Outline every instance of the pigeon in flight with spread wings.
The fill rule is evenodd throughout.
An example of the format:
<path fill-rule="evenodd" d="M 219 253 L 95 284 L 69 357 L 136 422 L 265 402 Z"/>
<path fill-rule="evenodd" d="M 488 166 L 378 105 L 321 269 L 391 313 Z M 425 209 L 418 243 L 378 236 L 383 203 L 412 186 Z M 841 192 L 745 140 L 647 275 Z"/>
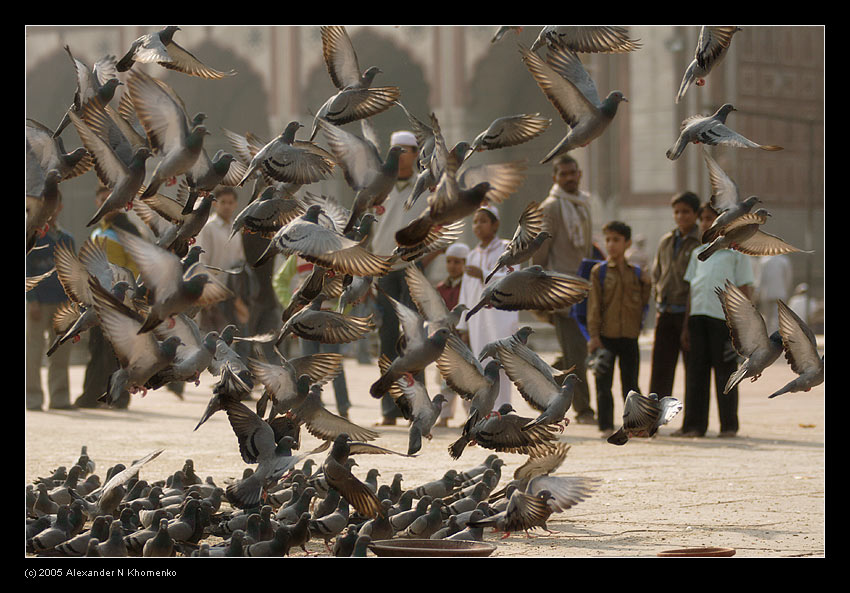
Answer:
<path fill-rule="evenodd" d="M 742 30 L 736 26 L 702 26 L 699 35 L 693 59 L 686 69 L 674 103 L 679 103 L 691 85 L 704 86 L 706 77 L 724 58 L 731 44 L 734 34 Z"/>
<path fill-rule="evenodd" d="M 723 309 L 733 346 L 738 353 L 744 360 L 729 378 L 724 389 L 724 395 L 744 379 L 749 378 L 753 381 L 757 380 L 765 370 L 775 362 L 783 352 L 782 338 L 778 331 L 768 336 L 764 319 L 755 306 L 740 289 L 727 279 L 724 288 L 716 287 L 715 292 L 719 299 Z"/>
<path fill-rule="evenodd" d="M 619 104 L 628 100 L 621 91 L 611 91 L 604 100 L 600 99 L 595 83 L 583 66 L 578 56 L 573 52 L 561 46 L 550 47 L 545 61 L 532 51 L 520 46 L 523 61 L 543 93 L 554 106 L 570 129 L 565 137 L 542 159 L 540 163 L 548 163 L 557 156 L 579 147 L 584 147 L 604 133 L 615 117 Z"/>
<path fill-rule="evenodd" d="M 165 68 L 193 76 L 214 80 L 237 74 L 232 70 L 228 72 L 219 71 L 203 64 L 200 60 L 173 40 L 174 34 L 182 29 L 176 26 L 167 26 L 159 31 L 143 35 L 136 39 L 125 54 L 118 62 L 116 66 L 118 72 L 124 72 L 130 70 L 135 62 L 146 63 L 156 63 Z"/>
<path fill-rule="evenodd" d="M 782 300 L 778 300 L 779 331 L 782 337 L 785 353 L 785 357 L 792 369 L 798 376 L 768 397 L 773 398 L 783 394 L 803 391 L 807 392 L 824 382 L 824 357 L 819 355 L 815 334 L 807 324 L 789 307 Z"/>
<path fill-rule="evenodd" d="M 556 26 L 550 25 L 543 27 L 531 47 L 531 51 L 536 51 L 540 48 L 545 46 L 549 47 L 558 46 L 567 48 L 576 53 L 627 53 L 641 48 L 641 41 L 630 38 L 629 32 L 626 28 L 618 26 Z"/>
<path fill-rule="evenodd" d="M 679 158 L 690 143 L 713 145 L 722 145 L 740 148 L 756 148 L 768 151 L 776 151 L 783 150 L 783 147 L 776 145 L 764 145 L 754 142 L 726 125 L 726 119 L 731 112 L 736 110 L 732 104 L 726 103 L 720 107 L 711 115 L 694 115 L 683 120 L 678 138 L 666 153 L 667 159 L 674 160 Z"/>

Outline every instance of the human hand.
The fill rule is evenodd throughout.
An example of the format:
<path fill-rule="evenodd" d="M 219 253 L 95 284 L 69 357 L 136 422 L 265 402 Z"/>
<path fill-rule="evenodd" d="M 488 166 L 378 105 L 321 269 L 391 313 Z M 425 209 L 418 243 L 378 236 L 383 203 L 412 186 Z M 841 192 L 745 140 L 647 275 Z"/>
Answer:
<path fill-rule="evenodd" d="M 483 272 L 480 267 L 468 265 L 464 267 L 464 272 L 468 275 L 479 280 L 483 280 Z"/>
<path fill-rule="evenodd" d="M 596 350 L 602 347 L 603 345 L 599 337 L 592 337 L 588 342 L 588 353 L 592 353 Z"/>

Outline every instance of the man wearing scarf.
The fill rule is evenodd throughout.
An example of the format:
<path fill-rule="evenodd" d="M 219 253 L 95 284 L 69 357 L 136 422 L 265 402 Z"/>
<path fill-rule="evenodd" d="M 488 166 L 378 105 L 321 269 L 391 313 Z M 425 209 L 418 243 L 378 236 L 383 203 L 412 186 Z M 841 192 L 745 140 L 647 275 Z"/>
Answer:
<path fill-rule="evenodd" d="M 561 155 L 553 161 L 553 185 L 547 197 L 542 204 L 546 227 L 552 236 L 533 256 L 532 263 L 559 273 L 577 274 L 583 259 L 592 257 L 592 231 L 590 195 L 579 188 L 582 172 L 575 159 L 567 155 Z M 570 316 L 570 308 L 553 311 L 552 320 L 563 355 L 563 369 L 576 364 L 575 372 L 581 380 L 577 385 L 572 406 L 576 413 L 576 422 L 583 424 L 594 424 L 594 412 L 591 406 L 586 374 L 587 343 L 576 320 Z"/>

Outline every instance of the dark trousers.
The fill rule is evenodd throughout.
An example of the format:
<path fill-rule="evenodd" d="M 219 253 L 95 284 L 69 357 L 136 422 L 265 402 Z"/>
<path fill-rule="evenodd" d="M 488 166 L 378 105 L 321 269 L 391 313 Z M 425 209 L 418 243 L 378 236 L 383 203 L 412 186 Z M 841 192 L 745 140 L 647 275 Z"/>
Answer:
<path fill-rule="evenodd" d="M 97 405 L 98 398 L 106 392 L 110 376 L 120 368 L 119 364 L 111 344 L 99 326 L 90 329 L 88 343 L 90 359 L 86 367 L 83 385 L 83 393 L 76 399 L 75 404 L 82 407 L 93 407 Z M 124 393 L 114 405 L 114 407 L 127 407 L 129 403 L 129 394 Z"/>
<path fill-rule="evenodd" d="M 391 361 L 398 356 L 397 345 L 400 333 L 399 322 L 392 305 L 382 293 L 378 292 L 376 303 L 376 312 L 381 321 L 381 325 L 379 329 L 380 349 L 380 354 L 385 354 Z M 388 273 L 377 280 L 378 286 L 387 294 L 406 306 L 416 310 L 406 282 L 404 269 Z M 402 416 L 401 412 L 394 400 L 388 393 L 381 398 L 381 408 L 382 416 L 386 418 L 397 418 Z M 424 374 L 419 374 L 417 378 L 424 381 Z"/>
<path fill-rule="evenodd" d="M 681 336 L 685 317 L 685 313 L 659 313 L 656 317 L 656 323 L 652 357 L 651 375 L 649 389 L 650 393 L 656 393 L 660 398 L 672 395 L 679 355 L 681 351 L 684 368 L 686 368 L 688 358 L 687 353 L 681 350 Z"/>
<path fill-rule="evenodd" d="M 575 370 L 571 372 L 576 374 L 580 380 L 576 385 L 572 407 L 577 416 L 587 415 L 592 419 L 594 412 L 590 404 L 590 395 L 587 380 L 586 360 L 588 355 L 587 342 L 576 320 L 568 314 L 554 313 L 553 319 L 556 335 L 562 351 L 564 370 L 575 364 Z"/>
<path fill-rule="evenodd" d="M 724 396 L 723 391 L 728 380 L 737 367 L 737 358 L 732 347 L 728 328 L 724 320 L 701 315 L 695 315 L 688 318 L 688 327 L 690 347 L 687 365 L 683 431 L 694 431 L 703 435 L 708 428 L 712 369 L 714 373 L 720 423 L 720 431 L 730 431 L 735 432 L 739 429 L 737 412 L 738 406 L 738 390 L 737 386 Z"/>
<path fill-rule="evenodd" d="M 624 401 L 630 390 L 639 391 L 638 380 L 640 359 L 638 342 L 638 338 L 609 338 L 602 336 L 601 340 L 604 347 L 615 355 L 615 359 L 619 364 L 622 393 L 622 397 Z M 614 428 L 614 406 L 612 389 L 614 370 L 613 363 L 608 373 L 596 375 L 597 418 L 599 430 L 609 430 Z"/>

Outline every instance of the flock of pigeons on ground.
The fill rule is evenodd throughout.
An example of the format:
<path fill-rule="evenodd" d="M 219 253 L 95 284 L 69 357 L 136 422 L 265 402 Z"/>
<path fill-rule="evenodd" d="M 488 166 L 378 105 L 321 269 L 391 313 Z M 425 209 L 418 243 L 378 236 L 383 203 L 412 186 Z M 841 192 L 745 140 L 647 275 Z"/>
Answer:
<path fill-rule="evenodd" d="M 139 267 L 139 277 L 107 260 L 103 239 L 88 239 L 77 253 L 62 244 L 56 248 L 55 270 L 71 302 L 56 316 L 57 339 L 51 350 L 99 324 L 121 364 L 104 388 L 103 403 L 209 373 L 220 378 L 196 430 L 214 413 L 226 413 L 245 462 L 256 466 L 224 489 L 197 480 L 190 465 L 164 483 L 148 484 L 138 478 L 140 468 L 160 453 L 109 470 L 105 485 L 83 490 L 92 467 L 83 464 L 28 487 L 27 549 L 30 553 L 81 555 L 281 555 L 317 536 L 350 553 L 362 538 L 447 536 L 479 539 L 485 525 L 507 533 L 546 526 L 547 517 L 579 502 L 593 490 L 593 480 L 553 476 L 569 448 L 557 441 L 566 426 L 576 375 L 554 369 L 527 346 L 529 327 L 486 346 L 477 357 L 459 337 L 454 325 L 486 306 L 504 310 L 558 310 L 585 300 L 591 287 L 586 279 L 523 264 L 548 237 L 537 202 L 528 205 L 498 265 L 513 271 L 486 286 L 479 304 L 448 309 L 415 262 L 459 238 L 466 218 L 484 204 L 506 201 L 524 181 L 525 162 L 469 165 L 475 153 L 523 143 L 543 133 L 552 122 L 538 114 L 500 117 L 474 140 L 448 147 L 435 115 L 421 121 L 404 108 L 399 87 L 372 85 L 379 68 L 362 69 L 344 26 L 321 26 L 324 59 L 337 91 L 316 113 L 309 140 L 295 138 L 302 125 L 294 121 L 272 142 L 224 130 L 234 152 L 207 156 L 205 113 L 192 114 L 170 86 L 133 66 L 138 61 L 213 80 L 233 75 L 206 66 L 174 41 L 177 26 L 139 37 L 120 61 L 109 55 L 89 67 L 67 50 L 77 73 L 77 90 L 57 130 L 27 119 L 27 254 L 60 202 L 59 183 L 92 169 L 111 193 L 88 222 L 93 227 L 106 213 L 132 208 L 153 231 L 155 242 L 117 229 L 117 238 Z M 235 324 L 202 335 L 192 318 L 200 310 L 233 296 L 216 274 L 202 263 L 193 239 L 208 220 L 217 187 L 253 184 L 250 203 L 235 217 L 231 233 L 257 233 L 270 241 L 256 265 L 295 253 L 315 267 L 293 295 L 277 332 L 263 336 L 237 336 Z M 415 309 L 387 296 L 398 317 L 402 335 L 395 358 L 381 357 L 371 396 L 392 395 L 411 427 L 407 453 L 391 451 L 371 443 L 379 434 L 328 411 L 321 403 L 321 389 L 341 371 L 341 354 L 321 353 L 287 360 L 277 349 L 288 335 L 325 343 L 352 343 L 376 328 L 371 318 L 346 315 L 346 304 L 359 302 L 378 278 L 402 265 Z M 591 142 L 606 130 L 624 96 L 615 91 L 602 101 L 578 56 L 583 53 L 636 51 L 641 46 L 621 27 L 546 26 L 530 49 L 520 46 L 520 58 L 570 130 L 542 162 Z M 496 493 L 502 462 L 494 455 L 489 464 L 402 492 L 396 483 L 384 490 L 352 473 L 353 454 L 416 455 L 437 419 L 445 396 L 431 397 L 416 376 L 434 363 L 448 385 L 470 403 L 468 418 L 448 454 L 457 461 L 468 444 L 530 456 L 508 488 Z M 812 331 L 789 309 L 780 305 L 780 339 L 766 337 L 763 318 L 734 286 L 719 292 L 736 347 L 746 361 L 733 379 L 755 378 L 784 351 L 799 379 L 778 393 L 808 389 L 824 379 Z M 392 254 L 373 253 L 368 246 L 371 229 L 397 179 L 399 148 L 380 154 L 370 118 L 395 106 L 404 110 L 419 141 L 418 176 L 406 206 L 426 195 L 427 206 L 419 217 L 395 232 L 397 247 Z M 720 217 L 704 239 L 714 250 L 729 247 L 755 256 L 799 250 L 759 229 L 769 215 L 764 209 L 749 213 L 758 199 L 739 200 L 736 186 L 705 152 Z M 677 399 L 629 393 L 622 427 L 608 441 L 621 446 L 634 436 L 651 436 L 682 409 Z M 676 159 L 690 143 L 780 150 L 748 140 L 724 125 L 732 105 L 724 105 L 711 117 L 689 117 L 667 158 Z M 676 100 L 695 82 L 699 86 L 727 49 L 737 27 L 703 27 L 698 48 Z M 494 410 L 501 367 L 538 416 L 522 418 L 509 406 Z M 351 207 L 303 188 L 332 175 L 338 166 L 355 195 Z M 273 343 L 278 360 L 241 359 L 232 348 L 234 340 Z M 84 146 L 67 154 L 60 133 L 72 125 Z M 323 443 L 309 452 L 301 451 L 301 426 Z M 256 384 L 264 388 L 254 410 L 245 405 Z M 201 542 L 210 533 L 226 539 L 220 546 Z M 158 192 L 179 182 L 176 200 Z M 327 451 L 326 460 L 314 470 L 310 457 Z M 324 300 L 340 298 L 338 310 L 322 308 Z M 117 87 L 125 86 L 117 105 L 111 105 Z M 494 44 L 513 27 L 502 27 L 493 39 Z M 359 122 L 361 135 L 343 125 Z M 320 131 L 328 148 L 313 142 Z M 235 510 L 219 511 L 223 499 Z M 41 280 L 28 277 L 27 289 Z"/>

